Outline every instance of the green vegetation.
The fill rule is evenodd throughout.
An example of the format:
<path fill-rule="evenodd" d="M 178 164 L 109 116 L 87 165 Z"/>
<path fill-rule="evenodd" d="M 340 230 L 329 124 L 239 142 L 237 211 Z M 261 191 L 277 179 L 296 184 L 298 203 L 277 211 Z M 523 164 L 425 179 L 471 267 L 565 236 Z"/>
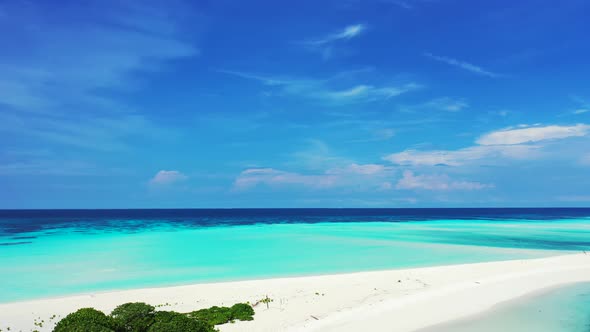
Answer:
<path fill-rule="evenodd" d="M 187 315 L 175 312 L 162 311 L 155 314 L 155 321 L 145 332 L 179 332 L 183 331 L 190 332 L 214 332 L 217 330 L 208 322 L 190 318 Z"/>
<path fill-rule="evenodd" d="M 243 303 L 236 303 L 238 304 L 234 304 L 231 308 L 232 315 L 232 319 L 237 320 L 246 321 L 250 321 L 254 319 L 253 317 L 255 313 L 253 309 L 249 304 Z"/>
<path fill-rule="evenodd" d="M 248 321 L 253 319 L 254 311 L 250 305 L 245 303 L 239 303 L 229 307 L 219 307 L 215 306 L 208 309 L 197 310 L 187 314 L 168 311 L 156 311 L 154 306 L 140 302 L 123 304 L 114 309 L 110 316 L 92 308 L 84 308 L 70 314 L 58 322 L 52 332 L 213 332 L 217 331 L 214 326 L 238 320 Z"/>
<path fill-rule="evenodd" d="M 208 309 L 203 309 L 191 312 L 187 315 L 192 318 L 211 323 L 213 325 L 218 325 L 223 324 L 237 320 L 248 321 L 253 320 L 254 311 L 249 304 L 239 303 L 229 307 L 221 307 L 215 306 Z"/>
<path fill-rule="evenodd" d="M 120 305 L 112 311 L 111 316 L 123 329 L 126 332 L 145 332 L 155 321 L 155 310 L 154 306 L 138 302 L 136 303 L 128 303 Z"/>
<path fill-rule="evenodd" d="M 231 310 L 227 307 L 222 307 L 214 306 L 210 308 L 194 311 L 188 314 L 188 317 L 203 321 L 209 322 L 214 325 L 224 324 L 232 320 L 231 317 Z"/>
<path fill-rule="evenodd" d="M 117 332 L 122 331 L 113 318 L 93 308 L 84 308 L 70 314 L 63 319 L 59 321 L 53 331 L 56 332 Z"/>

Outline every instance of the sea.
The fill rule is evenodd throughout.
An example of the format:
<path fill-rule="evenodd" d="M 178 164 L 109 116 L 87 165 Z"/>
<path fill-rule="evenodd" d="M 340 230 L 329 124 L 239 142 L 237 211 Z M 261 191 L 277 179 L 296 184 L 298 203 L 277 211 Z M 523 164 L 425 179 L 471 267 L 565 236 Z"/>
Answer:
<path fill-rule="evenodd" d="M 590 208 L 492 208 L 486 209 L 150 209 L 86 210 L 0 210 L 0 303 L 124 289 L 155 287 L 207 282 L 340 273 L 542 257 L 590 250 Z"/>

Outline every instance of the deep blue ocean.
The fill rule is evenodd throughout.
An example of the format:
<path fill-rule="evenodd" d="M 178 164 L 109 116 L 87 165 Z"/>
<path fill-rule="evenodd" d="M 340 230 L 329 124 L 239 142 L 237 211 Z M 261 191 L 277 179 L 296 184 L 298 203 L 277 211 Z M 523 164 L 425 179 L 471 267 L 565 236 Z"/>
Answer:
<path fill-rule="evenodd" d="M 76 227 L 80 231 L 105 230 L 109 229 L 131 231 L 160 226 L 166 224 L 183 227 L 232 226 L 260 224 L 338 222 L 397 222 L 443 220 L 553 220 L 584 218 L 590 217 L 590 208 L 421 208 L 385 209 L 337 209 L 333 208 L 319 209 L 303 209 L 131 209 L 69 210 L 65 209 L 47 210 L 0 210 L 0 234 L 14 234 L 55 229 Z"/>
<path fill-rule="evenodd" d="M 121 289 L 173 285 L 200 282 L 348 272 L 549 256 L 574 251 L 590 250 L 590 208 L 507 208 L 503 209 L 161 209 L 115 210 L 0 210 L 0 302 Z"/>

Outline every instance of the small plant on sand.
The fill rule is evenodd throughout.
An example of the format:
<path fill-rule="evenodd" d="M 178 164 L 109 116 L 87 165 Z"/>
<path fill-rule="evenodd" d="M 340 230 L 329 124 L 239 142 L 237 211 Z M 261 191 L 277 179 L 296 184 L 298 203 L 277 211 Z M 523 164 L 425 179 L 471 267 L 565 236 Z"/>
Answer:
<path fill-rule="evenodd" d="M 274 300 L 268 297 L 268 295 L 267 295 L 262 299 L 258 301 L 261 303 L 262 303 L 266 304 L 267 308 L 268 310 L 269 308 L 269 303 L 273 302 Z"/>

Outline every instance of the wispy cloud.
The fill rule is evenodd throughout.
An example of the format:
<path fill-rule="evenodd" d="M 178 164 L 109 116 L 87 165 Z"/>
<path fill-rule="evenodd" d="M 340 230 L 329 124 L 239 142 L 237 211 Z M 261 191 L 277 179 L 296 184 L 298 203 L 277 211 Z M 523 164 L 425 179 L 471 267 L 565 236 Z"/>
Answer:
<path fill-rule="evenodd" d="M 83 5 L 72 3 L 62 6 L 59 11 L 49 10 L 42 2 L 16 2 L 0 4 L 15 14 L 3 20 L 3 28 L 23 40 L 32 40 L 36 42 L 13 46 L 14 54 L 27 54 L 27 57 L 16 57 L 6 54 L 0 60 L 0 103 L 3 119 L 0 125 L 0 132 L 25 135 L 40 144 L 53 143 L 108 150 L 116 149 L 124 145 L 126 134 L 140 127 L 144 129 L 157 127 L 154 123 L 111 93 L 119 93 L 137 89 L 141 85 L 136 76 L 138 72 L 147 73 L 163 70 L 167 61 L 198 55 L 198 50 L 180 37 L 173 19 L 177 16 L 180 2 L 172 6 L 161 6 L 155 3 L 143 3 L 138 5 L 106 1 Z M 22 22 L 34 22 L 34 29 Z M 139 129 L 138 134 L 147 132 Z M 43 13 L 43 20 L 38 14 Z"/>
<path fill-rule="evenodd" d="M 427 151 L 413 150 L 407 150 L 386 156 L 384 159 L 399 165 L 428 166 L 444 165 L 449 166 L 459 166 L 476 163 L 492 164 L 507 159 L 518 160 L 535 158 L 540 157 L 544 145 L 540 144 L 548 141 L 585 136 L 590 133 L 590 126 L 583 124 L 569 126 L 544 126 L 503 129 L 485 134 L 475 141 L 477 145 L 455 150 L 431 150 Z"/>
<path fill-rule="evenodd" d="M 380 0 L 380 2 L 397 6 L 404 9 L 408 10 L 415 9 L 419 3 L 432 2 L 436 0 Z"/>
<path fill-rule="evenodd" d="M 391 176 L 393 170 L 389 167 L 377 164 L 357 164 L 353 163 L 342 167 L 332 168 L 322 172 L 310 173 L 306 173 L 286 171 L 273 168 L 252 168 L 242 171 L 235 180 L 233 186 L 234 190 L 241 191 L 252 189 L 261 185 L 271 187 L 301 187 L 311 189 L 325 189 L 337 187 L 348 187 L 357 188 L 362 187 L 375 189 L 379 189 L 387 177 Z"/>
<path fill-rule="evenodd" d="M 406 93 L 420 89 L 422 86 L 413 82 L 391 85 L 380 86 L 365 84 L 355 84 L 346 88 L 336 88 L 334 86 L 337 81 L 332 78 L 325 79 L 305 78 L 297 78 L 279 77 L 227 70 L 219 70 L 219 72 L 251 80 L 257 81 L 269 87 L 278 89 L 279 94 L 302 97 L 311 100 L 321 102 L 328 104 L 339 104 L 380 101 L 390 99 Z"/>
<path fill-rule="evenodd" d="M 576 103 L 582 107 L 586 108 L 590 108 L 590 101 L 578 95 L 571 95 L 570 98 Z"/>
<path fill-rule="evenodd" d="M 78 26 L 71 20 L 56 20 L 60 23 L 44 23 L 37 29 L 24 29 L 21 19 L 27 21 L 37 21 L 27 15 L 35 15 L 22 8 L 14 8 L 13 11 L 25 17 L 17 17 L 8 22 L 9 30 L 25 38 L 36 40 L 26 59 L 16 59 L 6 56 L 1 59 L 0 66 L 3 74 L 0 80 L 1 91 L 0 102 L 17 109 L 38 112 L 51 106 L 59 107 L 65 102 L 95 106 L 105 99 L 97 93 L 97 89 L 132 89 L 138 84 L 133 77 L 134 72 L 159 70 L 163 61 L 199 54 L 198 50 L 188 43 L 183 41 L 175 34 L 149 31 L 138 31 L 137 25 L 130 26 L 130 20 L 156 24 L 165 18 L 158 15 L 149 14 L 125 7 L 115 6 L 111 8 L 93 8 L 98 12 L 104 13 L 102 19 L 110 19 L 114 24 L 94 23 Z M 73 11 L 78 15 L 91 19 L 97 13 L 91 13 L 92 8 L 84 9 L 71 5 L 75 8 L 63 7 L 64 12 Z"/>
<path fill-rule="evenodd" d="M 590 102 L 587 100 L 581 97 L 576 95 L 573 95 L 569 97 L 576 103 L 578 108 L 572 111 L 572 114 L 578 115 L 583 114 L 590 112 Z"/>
<path fill-rule="evenodd" d="M 464 110 L 470 107 L 469 103 L 463 98 L 450 97 L 446 96 L 444 97 L 440 97 L 425 101 L 408 104 L 399 105 L 398 108 L 399 111 L 405 113 L 433 114 L 433 111 L 440 112 L 440 111 L 449 112 L 459 112 Z"/>
<path fill-rule="evenodd" d="M 335 186 L 337 177 L 333 175 L 307 175 L 293 172 L 289 172 L 270 168 L 254 168 L 250 169 L 247 169 L 241 172 L 234 182 L 234 190 L 244 190 L 249 189 L 261 184 L 269 186 L 299 185 L 300 186 L 315 188 L 325 188 Z"/>
<path fill-rule="evenodd" d="M 405 171 L 401 179 L 399 179 L 396 185 L 396 189 L 419 190 L 445 191 L 458 190 L 480 190 L 493 187 L 493 185 L 480 183 L 481 182 L 459 181 L 453 180 L 447 175 L 416 175 L 411 171 Z"/>
<path fill-rule="evenodd" d="M 354 25 L 350 25 L 346 27 L 342 30 L 338 32 L 327 35 L 319 38 L 302 41 L 301 43 L 309 45 L 323 45 L 334 42 L 342 40 L 348 40 L 352 38 L 356 37 L 361 34 L 365 29 L 366 31 L 366 26 L 362 24 L 356 24 Z"/>
<path fill-rule="evenodd" d="M 430 101 L 425 104 L 425 107 L 437 109 L 446 111 L 451 112 L 456 112 L 460 111 L 469 107 L 469 104 L 463 99 L 455 99 L 447 97 L 441 97 L 443 98 L 438 98 Z"/>
<path fill-rule="evenodd" d="M 346 188 L 358 190 L 380 190 L 383 183 L 395 173 L 395 167 L 374 163 L 358 163 L 337 155 L 323 142 L 319 140 L 309 140 L 310 147 L 305 150 L 286 155 L 291 161 L 282 164 L 281 168 L 263 167 L 252 167 L 244 170 L 237 176 L 233 184 L 233 191 L 243 191 L 262 187 L 298 189 L 321 190 L 337 188 Z"/>
<path fill-rule="evenodd" d="M 439 0 L 369 0 L 371 1 L 363 0 L 347 0 L 343 1 L 341 0 L 336 3 L 342 8 L 350 10 L 359 10 L 359 8 L 366 8 L 367 4 L 371 4 L 375 3 L 394 6 L 400 8 L 404 10 L 412 10 L 417 8 L 424 3 L 435 2 Z"/>
<path fill-rule="evenodd" d="M 479 66 L 463 61 L 448 57 L 435 55 L 430 53 L 424 53 L 424 57 L 425 56 L 429 58 L 449 65 L 454 66 L 473 73 L 476 74 L 489 77 L 494 78 L 500 77 L 502 75 L 486 70 Z"/>
<path fill-rule="evenodd" d="M 330 169 L 325 172 L 328 174 L 353 174 L 370 175 L 374 175 L 385 172 L 390 168 L 380 164 L 359 164 L 353 163 L 344 167 Z"/>
<path fill-rule="evenodd" d="M 145 137 L 155 139 L 173 139 L 177 134 L 154 124 L 141 115 L 133 114 L 126 114 L 88 115 L 83 118 L 69 118 L 65 116 L 31 115 L 7 112 L 0 114 L 0 131 L 6 135 L 25 137 L 33 142 L 39 142 L 41 146 L 45 146 L 49 143 L 100 151 L 118 151 L 127 149 L 126 139 Z"/>
<path fill-rule="evenodd" d="M 384 2 L 396 5 L 402 8 L 407 9 L 412 9 L 413 7 L 408 1 L 398 0 L 381 0 Z"/>
<path fill-rule="evenodd" d="M 286 78 L 281 78 L 262 75 L 238 71 L 220 69 L 216 71 L 222 73 L 223 73 L 243 78 L 258 81 L 266 85 L 271 86 L 278 86 L 289 85 L 294 81 Z"/>
<path fill-rule="evenodd" d="M 570 126 L 561 126 L 557 125 L 528 127 L 524 128 L 511 128 L 503 130 L 494 131 L 484 135 L 477 140 L 477 143 L 481 145 L 510 145 L 535 142 L 547 140 L 561 139 L 571 137 L 578 137 L 587 135 L 590 131 L 590 125 L 580 124 Z"/>
<path fill-rule="evenodd" d="M 386 100 L 400 95 L 420 88 L 419 84 L 411 83 L 398 86 L 391 86 L 377 87 L 370 85 L 358 85 L 348 89 L 333 91 L 326 91 L 318 93 L 316 96 L 321 99 L 337 101 L 367 101 Z"/>
<path fill-rule="evenodd" d="M 183 181 L 189 178 L 186 175 L 178 171 L 174 170 L 159 170 L 154 177 L 150 179 L 149 184 L 156 186 L 164 186 L 169 185 Z"/>
<path fill-rule="evenodd" d="M 312 51 L 321 53 L 325 60 L 329 58 L 333 55 L 333 49 L 337 43 L 347 41 L 358 36 L 368 28 L 363 24 L 355 24 L 347 26 L 343 29 L 337 32 L 322 36 L 317 38 L 313 38 L 297 42 L 296 43 L 303 46 L 309 50 Z"/>
<path fill-rule="evenodd" d="M 354 163 L 354 161 L 335 153 L 324 141 L 316 139 L 310 139 L 306 140 L 307 145 L 296 152 L 285 155 L 291 160 L 286 164 L 291 168 L 313 170 L 317 172 L 323 172 L 327 169 L 335 168 Z"/>
<path fill-rule="evenodd" d="M 529 159 L 538 156 L 540 147 L 533 145 L 513 145 L 511 146 L 475 146 L 454 150 L 428 150 L 424 151 L 411 149 L 385 156 L 384 159 L 398 165 L 421 166 L 460 166 L 478 162 L 483 160 L 487 163 L 493 163 L 499 160 L 510 159 Z"/>

